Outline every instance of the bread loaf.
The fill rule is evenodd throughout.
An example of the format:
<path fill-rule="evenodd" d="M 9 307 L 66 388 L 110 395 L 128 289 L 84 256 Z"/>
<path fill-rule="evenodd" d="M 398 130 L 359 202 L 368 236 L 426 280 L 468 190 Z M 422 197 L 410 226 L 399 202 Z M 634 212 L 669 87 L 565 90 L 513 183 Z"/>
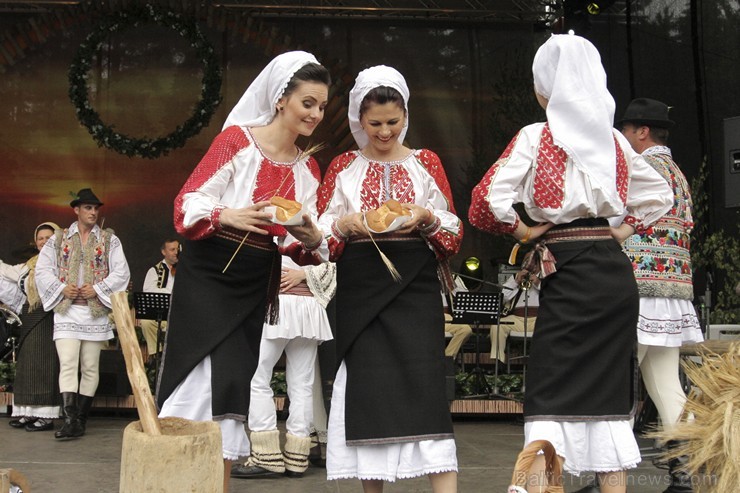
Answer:
<path fill-rule="evenodd" d="M 276 219 L 282 222 L 286 222 L 301 210 L 302 204 L 298 202 L 278 196 L 275 196 L 270 199 L 270 203 L 276 207 L 276 214 L 275 212 Z"/>
<path fill-rule="evenodd" d="M 399 202 L 393 199 L 390 199 L 380 206 L 378 209 L 367 211 L 365 215 L 367 223 L 371 230 L 378 232 L 385 231 L 395 219 L 401 216 L 410 216 L 411 212 L 408 210 L 403 208 Z"/>

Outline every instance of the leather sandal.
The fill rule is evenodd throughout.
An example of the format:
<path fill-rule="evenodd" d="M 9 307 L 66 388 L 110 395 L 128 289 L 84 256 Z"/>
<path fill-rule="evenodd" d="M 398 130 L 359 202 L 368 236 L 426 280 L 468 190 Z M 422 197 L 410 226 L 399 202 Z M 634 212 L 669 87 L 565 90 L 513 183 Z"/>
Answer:
<path fill-rule="evenodd" d="M 34 423 L 39 418 L 31 418 L 24 416 L 23 416 L 18 419 L 11 420 L 9 421 L 9 425 L 14 428 L 24 428 L 26 425 Z"/>
<path fill-rule="evenodd" d="M 275 477 L 280 475 L 280 473 L 270 471 L 262 467 L 256 465 L 234 464 L 232 467 L 230 475 L 233 478 L 251 479 Z"/>
<path fill-rule="evenodd" d="M 54 430 L 54 425 L 53 420 L 49 419 L 39 419 L 31 423 L 26 424 L 25 430 L 30 432 L 45 431 Z"/>

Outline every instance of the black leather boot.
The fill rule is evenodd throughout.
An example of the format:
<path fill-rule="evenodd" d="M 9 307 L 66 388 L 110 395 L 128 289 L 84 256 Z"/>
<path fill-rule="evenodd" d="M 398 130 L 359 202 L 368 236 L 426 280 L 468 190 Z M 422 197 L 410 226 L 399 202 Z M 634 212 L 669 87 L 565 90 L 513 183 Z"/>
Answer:
<path fill-rule="evenodd" d="M 55 439 L 65 440 L 75 438 L 82 436 L 82 432 L 78 420 L 77 394 L 74 392 L 62 392 L 64 423 L 61 429 L 55 432 Z"/>
<path fill-rule="evenodd" d="M 665 489 L 663 493 L 693 493 L 691 477 L 683 468 L 686 464 L 688 460 L 688 456 L 682 456 L 670 459 L 668 462 L 670 481 L 670 483 L 667 489 Z M 675 448 L 679 442 L 671 441 L 666 444 L 668 449 Z"/>
<path fill-rule="evenodd" d="M 77 400 L 79 408 L 78 419 L 77 418 L 81 432 L 80 436 L 84 435 L 86 430 L 86 424 L 93 401 L 94 396 L 87 396 L 82 394 L 78 394 L 78 400 Z"/>

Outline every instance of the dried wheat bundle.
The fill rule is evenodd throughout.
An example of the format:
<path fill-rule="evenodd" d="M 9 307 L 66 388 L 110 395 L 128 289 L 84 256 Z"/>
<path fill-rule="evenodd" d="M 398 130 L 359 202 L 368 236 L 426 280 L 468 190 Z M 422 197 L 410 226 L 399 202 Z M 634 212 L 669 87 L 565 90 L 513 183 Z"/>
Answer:
<path fill-rule="evenodd" d="M 562 485 L 562 469 L 555 450 L 552 444 L 546 440 L 537 440 L 528 444 L 518 455 L 511 481 L 511 485 L 508 491 L 514 493 L 526 492 L 525 487 L 527 487 L 530 474 L 529 470 L 532 464 L 542 450 L 546 464 L 545 471 L 545 475 L 547 482 L 547 486 L 533 491 L 545 493 L 564 493 L 564 489 Z"/>
<path fill-rule="evenodd" d="M 736 491 L 740 481 L 740 343 L 734 343 L 726 354 L 720 355 L 708 350 L 704 351 L 701 365 L 691 361 L 684 362 L 683 366 L 688 377 L 696 388 L 689 395 L 684 411 L 685 415 L 693 416 L 692 420 L 683 420 L 671 430 L 666 430 L 652 434 L 656 438 L 667 441 L 671 440 L 680 442 L 677 447 L 669 449 L 666 453 L 666 459 L 688 455 L 687 472 L 693 476 L 704 475 L 709 481 L 699 481 L 695 487 L 695 491 L 710 491 L 723 492 Z"/>

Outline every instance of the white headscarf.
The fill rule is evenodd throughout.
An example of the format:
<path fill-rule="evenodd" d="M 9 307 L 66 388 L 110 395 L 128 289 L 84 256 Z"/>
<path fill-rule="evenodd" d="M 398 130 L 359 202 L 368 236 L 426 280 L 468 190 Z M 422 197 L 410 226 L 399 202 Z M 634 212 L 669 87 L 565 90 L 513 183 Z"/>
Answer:
<path fill-rule="evenodd" d="M 296 71 L 310 63 L 319 63 L 313 54 L 302 51 L 290 51 L 277 56 L 265 67 L 250 85 L 228 116 L 224 124 L 223 129 L 233 125 L 248 126 L 263 126 L 269 124 L 273 119 L 277 111 L 276 105 Z"/>
<path fill-rule="evenodd" d="M 536 92 L 549 100 L 546 110 L 547 118 L 555 144 L 563 148 L 578 168 L 592 179 L 595 185 L 614 200 L 618 201 L 616 186 L 616 153 L 613 132 L 615 103 L 606 86 L 606 75 L 600 60 L 600 55 L 594 46 L 584 38 L 573 35 L 554 35 L 537 50 L 533 63 L 534 84 Z"/>
<path fill-rule="evenodd" d="M 395 89 L 402 95 L 406 111 L 406 115 L 404 127 L 399 137 L 399 142 L 402 144 L 408 129 L 409 121 L 408 103 L 410 95 L 408 87 L 402 74 L 392 67 L 381 65 L 365 69 L 358 74 L 355 84 L 350 93 L 348 115 L 350 128 L 359 149 L 363 148 L 368 144 L 369 140 L 360 123 L 360 106 L 367 93 L 376 87 L 385 86 Z"/>

